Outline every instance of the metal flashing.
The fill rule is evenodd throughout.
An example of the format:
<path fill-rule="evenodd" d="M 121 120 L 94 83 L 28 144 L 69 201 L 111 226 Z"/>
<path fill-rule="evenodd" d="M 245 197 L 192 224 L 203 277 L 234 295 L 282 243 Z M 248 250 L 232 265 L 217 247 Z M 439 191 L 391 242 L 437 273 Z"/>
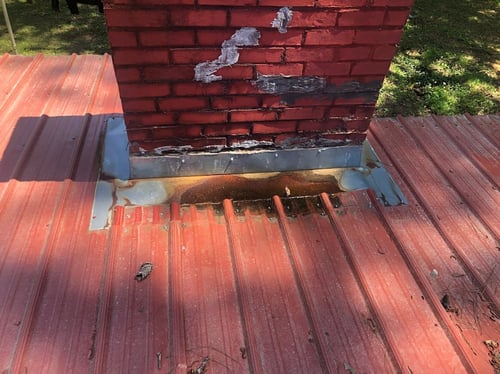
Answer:
<path fill-rule="evenodd" d="M 122 117 L 112 117 L 107 120 L 104 141 L 102 163 L 102 167 L 101 171 L 103 175 L 113 178 L 117 178 L 125 180 L 130 178 L 129 145 L 125 123 Z"/>
<path fill-rule="evenodd" d="M 325 147 L 246 151 L 233 151 L 214 153 L 204 152 L 157 156 L 130 156 L 131 179 L 166 177 L 223 174 L 229 174 L 252 173 L 303 170 L 321 168 L 346 168 L 359 166 L 361 162 L 362 145 L 351 145 L 347 146 Z"/>
<path fill-rule="evenodd" d="M 395 206 L 408 203 L 406 198 L 374 151 L 368 140 L 363 143 L 362 161 L 360 166 L 356 168 L 351 168 L 343 172 L 339 180 L 339 187 L 344 191 L 351 191 L 367 189 L 372 189 L 375 193 L 378 199 L 386 206 Z"/>

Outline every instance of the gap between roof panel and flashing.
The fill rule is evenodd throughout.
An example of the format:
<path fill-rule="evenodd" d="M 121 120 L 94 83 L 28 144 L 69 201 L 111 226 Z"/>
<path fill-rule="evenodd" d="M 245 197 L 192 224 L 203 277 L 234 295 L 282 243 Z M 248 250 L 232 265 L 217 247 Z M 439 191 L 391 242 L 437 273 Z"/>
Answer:
<path fill-rule="evenodd" d="M 318 194 L 322 192 L 333 193 L 367 189 L 373 189 L 381 202 L 387 206 L 407 204 L 407 200 L 367 141 L 360 145 L 266 150 L 244 150 L 212 153 L 206 152 L 188 152 L 158 156 L 133 156 L 129 154 L 128 140 L 123 118 L 111 118 L 108 122 L 104 136 L 101 175 L 96 187 L 90 230 L 108 229 L 114 205 L 153 205 L 173 202 L 188 203 L 219 202 L 226 198 L 238 200 L 250 200 L 270 198 L 274 195 L 285 197 L 297 197 Z"/>

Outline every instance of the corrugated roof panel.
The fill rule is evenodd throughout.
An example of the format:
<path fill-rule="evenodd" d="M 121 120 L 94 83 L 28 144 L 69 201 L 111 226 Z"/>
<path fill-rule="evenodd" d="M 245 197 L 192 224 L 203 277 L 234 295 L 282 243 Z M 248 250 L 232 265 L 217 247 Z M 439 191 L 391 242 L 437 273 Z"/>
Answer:
<path fill-rule="evenodd" d="M 237 285 L 241 293 L 243 318 L 248 341 L 248 356 L 254 370 L 265 372 L 312 372 L 322 370 L 322 361 L 314 344 L 309 344 L 308 339 L 310 327 L 306 309 L 302 302 L 300 290 L 295 282 L 293 269 L 290 263 L 277 218 L 265 216 L 266 207 L 259 204 L 252 204 L 248 206 L 238 204 L 234 208 L 227 199 L 224 206 L 233 249 Z"/>
<path fill-rule="evenodd" d="M 364 291 L 359 285 L 359 277 L 353 270 L 351 261 L 331 224 L 320 198 L 310 198 L 303 200 L 288 199 L 283 202 L 275 196 L 274 203 L 278 208 L 280 222 L 296 274 L 296 278 L 300 285 L 309 315 L 311 326 L 309 339 L 317 345 L 326 363 L 329 372 L 341 371 L 346 365 L 362 372 L 372 371 L 381 372 L 390 372 L 395 371 L 392 353 L 384 346 L 384 338 L 377 329 L 372 307 L 368 303 Z"/>
<path fill-rule="evenodd" d="M 439 306 L 436 297 L 431 298 L 421 288 L 398 249 L 399 243 L 393 241 L 377 214 L 374 202 L 364 192 L 349 194 L 343 197 L 341 207 L 335 209 L 327 202 L 328 212 L 346 246 L 355 270 L 359 274 L 361 285 L 365 290 L 374 310 L 378 327 L 385 333 L 388 343 L 395 355 L 401 371 L 420 372 L 434 371 L 436 367 L 446 367 L 451 371 L 461 371 L 464 365 L 448 338 L 445 330 L 438 328 L 439 320 L 434 312 Z M 402 342 L 412 342 L 418 349 L 409 350 Z"/>
<path fill-rule="evenodd" d="M 433 117 L 441 129 L 445 130 L 459 148 L 458 154 L 460 155 L 460 158 L 466 160 L 463 156 L 465 154 L 468 159 L 480 170 L 485 178 L 492 179 L 494 184 L 500 185 L 500 151 L 491 140 L 486 137 L 480 129 L 479 131 L 480 126 L 474 125 L 464 116 L 441 117 Z"/>
<path fill-rule="evenodd" d="M 463 197 L 458 189 L 451 182 L 447 175 L 442 172 L 446 165 L 435 165 L 442 160 L 430 158 L 422 149 L 422 145 L 413 138 L 405 127 L 409 126 L 421 127 L 420 120 L 410 122 L 405 126 L 400 122 L 394 119 L 378 119 L 374 125 L 371 132 L 379 143 L 382 143 L 385 151 L 390 151 L 390 163 L 396 167 L 398 171 L 409 185 L 412 194 L 416 196 L 419 204 L 423 205 L 427 214 L 431 217 L 433 224 L 441 230 L 445 238 L 452 246 L 458 260 L 466 265 L 468 270 L 473 274 L 478 284 L 483 284 L 489 297 L 498 307 L 500 295 L 495 289 L 496 283 L 490 281 L 491 274 L 496 272 L 496 266 L 499 262 L 498 253 L 498 240 L 476 215 L 474 210 Z M 491 212 L 495 212 L 499 205 L 497 196 L 496 203 L 491 206 Z M 457 170 L 459 174 L 468 170 Z M 498 186 L 494 193 L 498 194 Z M 445 138 L 443 142 L 450 141 Z"/>
<path fill-rule="evenodd" d="M 0 111 L 0 228 L 0 370 L 14 372 L 66 373 L 109 372 L 186 372 L 197 370 L 201 373 L 266 372 L 493 372 L 495 350 L 483 343 L 500 337 L 499 315 L 500 263 L 498 232 L 499 202 L 498 187 L 500 116 L 471 116 L 374 119 L 368 139 L 409 201 L 409 206 L 383 207 L 372 194 L 364 191 L 302 198 L 281 198 L 269 196 L 268 200 L 201 205 L 116 206 L 110 230 L 88 231 L 98 167 L 99 142 L 106 120 L 122 111 L 110 56 L 3 56 L 0 60 Z M 154 265 L 151 273 L 143 282 L 133 279 L 140 266 L 148 261 Z"/>

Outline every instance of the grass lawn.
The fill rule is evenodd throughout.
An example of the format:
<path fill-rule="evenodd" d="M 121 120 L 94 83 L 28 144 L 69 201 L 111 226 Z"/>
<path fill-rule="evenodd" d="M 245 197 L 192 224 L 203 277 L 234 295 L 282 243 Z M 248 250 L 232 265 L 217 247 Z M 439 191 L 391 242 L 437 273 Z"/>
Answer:
<path fill-rule="evenodd" d="M 496 113 L 500 111 L 500 35 L 498 31 L 500 7 L 498 0 L 463 0 L 459 1 L 445 0 L 415 0 L 415 4 L 405 29 L 405 33 L 381 92 L 378 103 L 377 116 L 441 114 L 449 115 L 467 112 L 471 114 Z M 23 0 L 7 0 L 7 6 L 16 38 L 18 53 L 23 54 L 43 53 L 48 54 L 90 53 L 101 54 L 110 51 L 106 36 L 106 29 L 103 15 L 97 12 L 97 6 L 79 5 L 80 15 L 71 15 L 64 0 L 60 0 L 60 13 L 52 11 L 49 0 L 33 0 L 32 5 Z M 12 51 L 2 14 L 0 21 L 0 53 Z"/>
<path fill-rule="evenodd" d="M 50 55 L 75 53 L 82 54 L 102 54 L 111 50 L 105 33 L 107 33 L 103 14 L 99 13 L 97 7 L 83 4 L 78 4 L 80 15 L 71 15 L 65 0 L 59 0 L 60 6 L 60 13 L 52 10 L 50 0 L 33 0 L 31 5 L 25 0 L 6 0 L 8 13 L 15 36 L 18 54 L 33 54 L 42 53 Z M 4 18 L 0 7 L 0 53 L 12 52 L 12 48 L 5 24 Z"/>
<path fill-rule="evenodd" d="M 500 109 L 500 30 L 500 6 L 498 0 L 440 0 L 416 0 L 397 53 L 394 59 L 379 98 L 376 115 L 379 116 L 440 114 L 449 115 L 465 113 L 476 114 L 497 113 Z"/>

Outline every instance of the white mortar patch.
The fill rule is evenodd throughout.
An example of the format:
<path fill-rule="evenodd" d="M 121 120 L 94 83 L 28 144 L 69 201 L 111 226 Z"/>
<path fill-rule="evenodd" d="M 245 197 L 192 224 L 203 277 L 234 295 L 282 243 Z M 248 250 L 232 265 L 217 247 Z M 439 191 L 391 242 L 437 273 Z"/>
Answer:
<path fill-rule="evenodd" d="M 226 40 L 222 43 L 221 54 L 216 60 L 199 63 L 195 68 L 195 80 L 205 83 L 209 83 L 223 79 L 221 78 L 223 77 L 213 74 L 222 68 L 230 66 L 236 63 L 239 58 L 238 47 L 249 46 L 257 46 L 260 38 L 260 33 L 256 28 L 250 27 L 243 27 L 234 33 L 229 40 Z"/>

